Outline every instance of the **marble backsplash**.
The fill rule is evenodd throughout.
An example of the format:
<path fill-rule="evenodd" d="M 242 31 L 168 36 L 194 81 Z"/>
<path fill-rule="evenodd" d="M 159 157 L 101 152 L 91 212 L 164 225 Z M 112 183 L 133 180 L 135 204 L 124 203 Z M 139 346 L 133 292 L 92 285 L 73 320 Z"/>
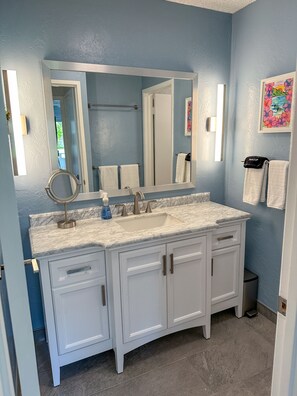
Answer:
<path fill-rule="evenodd" d="M 210 193 L 206 192 L 207 193 L 199 193 L 188 195 L 166 198 L 157 199 L 156 203 L 152 204 L 152 208 L 156 207 L 161 208 L 190 204 L 195 203 L 199 203 L 206 202 L 210 200 Z M 56 223 L 64 219 L 64 211 L 58 211 L 54 212 L 30 215 L 29 217 L 30 223 L 30 227 L 34 227 L 43 226 Z M 67 212 L 69 218 L 77 220 L 84 220 L 93 218 L 97 218 L 101 216 L 101 205 L 95 207 L 78 209 L 76 210 L 70 210 Z M 120 216 L 120 210 L 113 205 L 110 205 L 113 217 Z M 132 213 L 133 209 L 133 203 L 132 202 L 128 203 L 125 203 L 128 213 Z M 148 200 L 143 201 L 145 207 Z"/>

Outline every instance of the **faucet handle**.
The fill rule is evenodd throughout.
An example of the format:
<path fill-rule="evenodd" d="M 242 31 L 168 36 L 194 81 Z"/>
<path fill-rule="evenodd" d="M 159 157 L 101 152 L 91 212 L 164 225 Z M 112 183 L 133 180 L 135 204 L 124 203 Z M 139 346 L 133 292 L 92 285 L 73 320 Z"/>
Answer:
<path fill-rule="evenodd" d="M 138 191 L 138 193 L 140 197 L 141 200 L 144 200 L 145 198 L 145 196 L 143 192 L 142 191 Z"/>
<path fill-rule="evenodd" d="M 125 204 L 116 204 L 115 207 L 118 208 L 122 208 L 121 215 L 122 216 L 126 217 L 127 215 L 128 217 L 127 208 Z"/>
<path fill-rule="evenodd" d="M 151 203 L 152 205 L 152 203 L 156 203 L 158 201 L 156 200 L 151 200 L 147 202 L 146 213 L 152 213 Z"/>

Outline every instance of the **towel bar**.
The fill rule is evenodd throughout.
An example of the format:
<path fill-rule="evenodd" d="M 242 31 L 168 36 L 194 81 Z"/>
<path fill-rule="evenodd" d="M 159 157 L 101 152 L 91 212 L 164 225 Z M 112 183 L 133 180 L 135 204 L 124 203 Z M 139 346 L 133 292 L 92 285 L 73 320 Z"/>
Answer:
<path fill-rule="evenodd" d="M 98 170 L 98 167 L 100 166 L 95 167 L 97 166 L 92 165 L 92 170 Z M 139 167 L 143 166 L 139 163 L 137 163 Z M 119 169 L 121 166 L 121 165 L 117 165 Z"/>

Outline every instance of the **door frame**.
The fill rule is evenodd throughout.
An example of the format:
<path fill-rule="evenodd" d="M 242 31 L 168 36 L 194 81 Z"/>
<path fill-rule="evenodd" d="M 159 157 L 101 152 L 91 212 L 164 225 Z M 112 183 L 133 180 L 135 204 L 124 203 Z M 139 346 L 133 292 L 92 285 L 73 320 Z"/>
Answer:
<path fill-rule="evenodd" d="M 279 312 L 277 314 L 277 322 L 273 370 L 271 395 L 274 396 L 292 396 L 297 394 L 297 380 L 296 376 L 297 360 L 297 290 L 296 286 L 297 272 L 297 183 L 295 171 L 297 167 L 297 119 L 296 110 L 297 106 L 292 109 L 292 114 L 295 115 L 293 122 L 293 129 L 291 135 L 290 162 L 288 180 L 287 197 L 282 254 L 281 272 L 279 292 L 279 296 L 287 300 L 287 311 L 285 316 Z M 297 83 L 295 77 L 295 91 L 297 88 Z"/>
<path fill-rule="evenodd" d="M 23 396 L 40 396 L 40 392 L 39 385 L 31 319 L 24 264 L 20 227 L 13 174 L 11 164 L 11 160 L 8 136 L 8 131 L 4 106 L 2 83 L 0 78 L 0 189 L 0 239 L 5 270 L 5 275 L 11 319 L 21 390 Z"/>
<path fill-rule="evenodd" d="M 173 157 L 174 138 L 174 78 L 160 83 L 153 86 L 142 90 L 143 118 L 143 146 L 144 174 L 144 186 L 151 186 L 155 185 L 154 174 L 154 143 L 153 132 L 154 126 L 153 117 L 154 113 L 153 108 L 153 95 L 156 93 L 161 93 L 162 90 L 169 87 L 171 90 L 172 101 L 171 106 L 171 113 L 172 117 L 171 121 L 172 125 L 172 147 L 171 149 Z M 172 167 L 173 165 L 173 158 L 172 159 Z"/>
<path fill-rule="evenodd" d="M 77 80 L 69 80 L 55 79 L 51 79 L 51 85 L 55 87 L 64 87 L 73 88 L 75 92 L 75 99 L 76 111 L 78 138 L 80 155 L 79 162 L 82 175 L 81 174 L 82 180 L 81 179 L 82 186 L 82 192 L 89 192 L 89 178 L 88 173 L 87 154 L 86 145 L 84 124 L 82 102 L 81 83 Z"/>

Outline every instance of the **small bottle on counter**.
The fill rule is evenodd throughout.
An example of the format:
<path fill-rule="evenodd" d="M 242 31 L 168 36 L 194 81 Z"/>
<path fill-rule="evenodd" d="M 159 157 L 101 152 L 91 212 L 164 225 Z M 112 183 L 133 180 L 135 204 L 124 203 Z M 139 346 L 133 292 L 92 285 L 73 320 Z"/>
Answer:
<path fill-rule="evenodd" d="M 101 217 L 103 220 L 107 220 L 112 218 L 111 210 L 110 210 L 108 194 L 105 191 L 103 194 L 102 200 L 103 204 L 101 212 Z"/>

